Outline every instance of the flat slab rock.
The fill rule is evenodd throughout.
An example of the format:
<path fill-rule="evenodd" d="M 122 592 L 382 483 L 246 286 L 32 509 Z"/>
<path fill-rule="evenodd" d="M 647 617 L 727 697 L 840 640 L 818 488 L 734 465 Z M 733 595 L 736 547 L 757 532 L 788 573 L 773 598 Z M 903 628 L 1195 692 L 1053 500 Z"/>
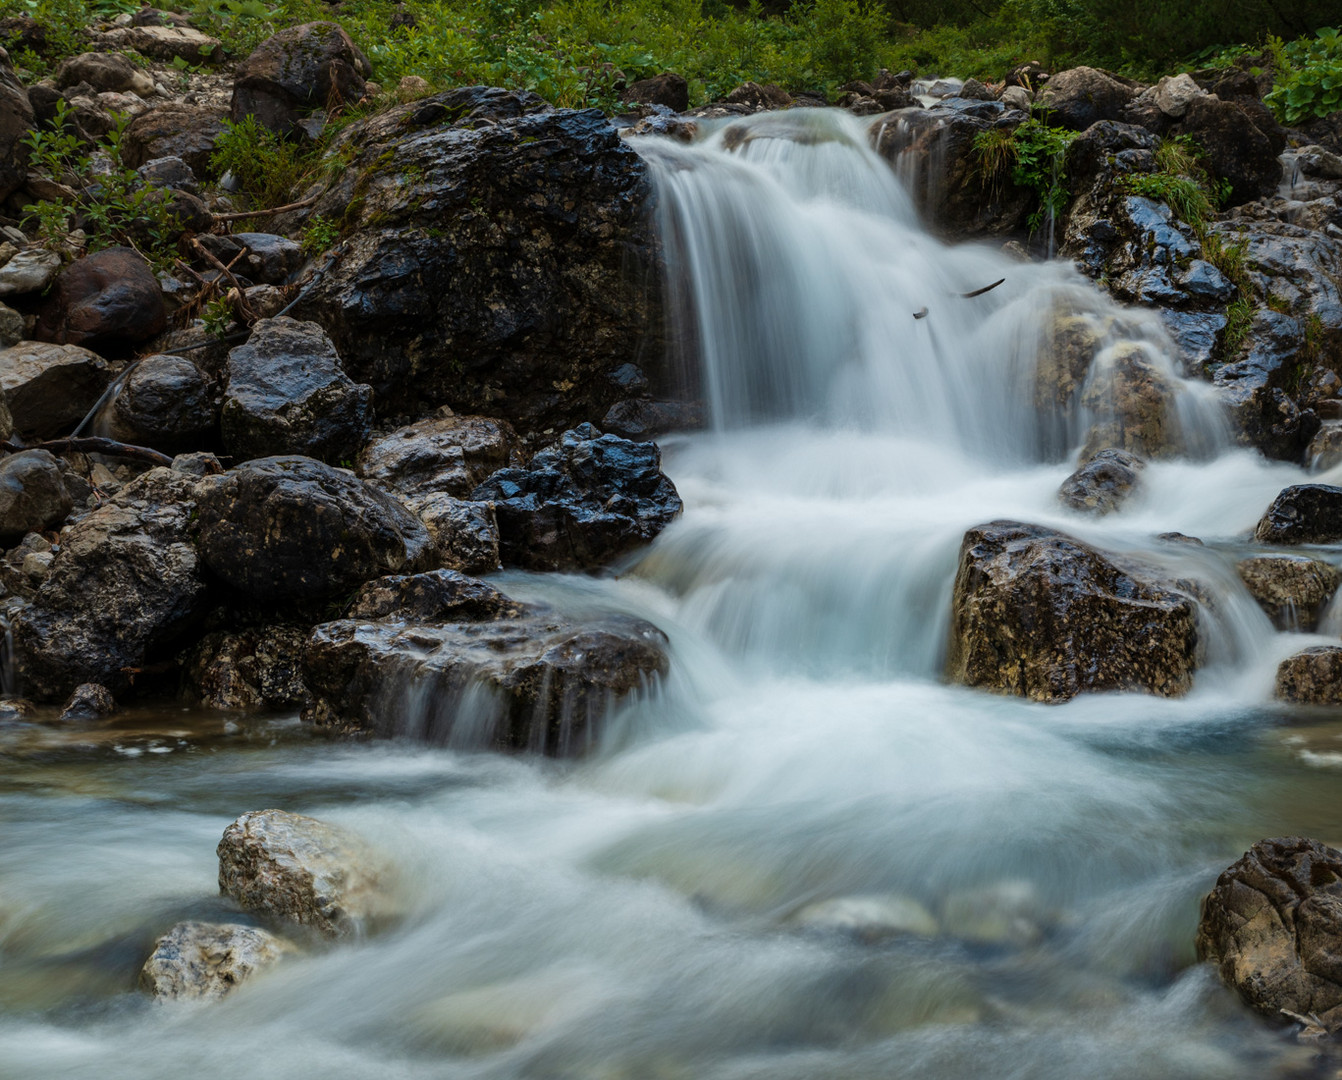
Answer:
<path fill-rule="evenodd" d="M 954 586 L 948 676 L 952 682 L 1019 695 L 1041 702 L 1063 702 L 1082 692 L 1133 690 L 1171 697 L 1187 694 L 1198 659 L 1197 605 L 1190 595 L 1156 576 L 1154 572 L 1098 550 L 1070 536 L 1039 526 L 999 520 L 966 532 Z"/>
<path fill-rule="evenodd" d="M 467 748 L 494 748 L 573 757 L 592 747 L 608 712 L 624 698 L 664 677 L 669 669 L 665 634 L 644 620 L 616 615 L 576 620 L 539 607 L 517 604 L 486 584 L 447 570 L 370 584 L 352 606 L 349 618 L 316 627 L 305 652 L 305 679 L 319 701 L 303 717 L 319 725 L 383 736 L 405 736 Z"/>
<path fill-rule="evenodd" d="M 1212 892 L 1204 899 L 1196 943 L 1198 957 L 1216 964 L 1220 976 L 1255 1011 L 1280 1022 L 1309 1017 L 1328 1033 L 1342 1031 L 1342 852 L 1311 839 L 1288 837 L 1261 840 L 1219 877 Z"/>
<path fill-rule="evenodd" d="M 389 869 L 381 858 L 361 837 L 317 819 L 274 809 L 245 813 L 226 828 L 218 847 L 220 892 L 235 899 L 244 909 L 308 927 L 331 939 L 366 931 L 395 912 L 387 887 Z"/>
<path fill-rule="evenodd" d="M 257 972 L 274 965 L 286 955 L 297 951 L 292 944 L 266 930 L 247 925 L 186 922 L 177 925 L 157 940 L 139 975 L 139 988 L 159 999 L 214 1000 L 224 997 Z"/>

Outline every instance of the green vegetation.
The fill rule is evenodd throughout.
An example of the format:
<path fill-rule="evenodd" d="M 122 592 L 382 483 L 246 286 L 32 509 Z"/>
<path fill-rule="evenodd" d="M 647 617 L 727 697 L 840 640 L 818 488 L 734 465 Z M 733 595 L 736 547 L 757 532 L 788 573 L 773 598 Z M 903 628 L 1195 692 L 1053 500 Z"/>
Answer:
<path fill-rule="evenodd" d="M 216 148 L 210 159 L 211 166 L 218 174 L 231 173 L 254 207 L 261 208 L 284 204 L 301 180 L 314 170 L 316 156 L 312 147 L 284 140 L 259 124 L 253 117 L 247 116 L 239 123 L 225 122 L 225 129 L 216 142 Z"/>
<path fill-rule="evenodd" d="M 1284 123 L 1295 124 L 1342 109 L 1342 37 L 1334 27 L 1322 28 L 1313 39 L 1304 38 L 1285 45 L 1278 37 L 1270 39 L 1268 44 L 1273 60 L 1275 84 L 1264 100 Z"/>
<path fill-rule="evenodd" d="M 1064 163 L 1066 152 L 1077 134 L 1073 132 L 1050 127 L 1033 117 L 1012 131 L 991 129 L 976 136 L 974 146 L 983 185 L 994 191 L 1009 172 L 1012 184 L 1034 191 L 1038 203 L 1027 220 L 1031 232 L 1037 231 L 1042 224 L 1064 213 L 1069 199 Z"/>

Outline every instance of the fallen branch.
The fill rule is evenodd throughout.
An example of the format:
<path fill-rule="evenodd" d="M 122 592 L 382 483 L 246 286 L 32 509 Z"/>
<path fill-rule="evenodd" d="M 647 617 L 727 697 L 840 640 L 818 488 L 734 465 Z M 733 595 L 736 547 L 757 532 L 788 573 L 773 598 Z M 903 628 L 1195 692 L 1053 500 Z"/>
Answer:
<path fill-rule="evenodd" d="M 248 326 L 255 322 L 257 317 L 246 302 L 244 290 L 233 273 L 231 268 L 246 251 L 245 247 L 227 266 L 209 251 L 196 239 L 192 237 L 191 244 L 193 249 L 226 278 L 237 293 L 234 305 L 239 321 Z"/>
<path fill-rule="evenodd" d="M 302 209 L 312 205 L 318 200 L 319 196 L 313 196 L 297 202 L 268 209 L 214 215 L 215 222 L 226 222 L 240 220 L 255 217 L 270 216 L 293 210 Z"/>
<path fill-rule="evenodd" d="M 54 454 L 75 453 L 94 453 L 142 461 L 161 466 L 171 466 L 173 459 L 153 449 L 133 445 L 102 437 L 70 437 L 49 440 L 26 445 L 15 442 L 0 442 L 0 449 L 10 453 L 17 453 L 27 450 L 46 450 Z"/>
<path fill-rule="evenodd" d="M 1005 278 L 1002 278 L 989 285 L 966 293 L 960 294 L 962 298 L 973 298 L 988 293 L 1004 283 Z"/>

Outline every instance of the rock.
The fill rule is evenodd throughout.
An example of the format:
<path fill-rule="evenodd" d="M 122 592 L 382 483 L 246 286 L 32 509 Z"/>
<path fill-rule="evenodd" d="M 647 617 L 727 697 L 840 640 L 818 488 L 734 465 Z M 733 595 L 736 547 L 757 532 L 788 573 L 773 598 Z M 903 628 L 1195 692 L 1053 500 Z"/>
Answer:
<path fill-rule="evenodd" d="M 24 318 L 20 313 L 4 304 L 0 304 L 0 349 L 9 348 L 24 340 L 26 331 Z"/>
<path fill-rule="evenodd" d="M 285 317 L 257 321 L 247 342 L 230 350 L 220 421 L 224 445 L 239 460 L 289 453 L 314 457 L 330 463 L 350 462 L 367 440 L 372 420 L 372 389 L 347 379 L 334 345 L 318 325 Z"/>
<path fill-rule="evenodd" d="M 28 721 L 37 713 L 37 708 L 33 703 L 25 699 L 0 697 L 0 722 L 5 724 Z"/>
<path fill-rule="evenodd" d="M 1095 418 L 1081 455 L 1085 460 L 1103 449 L 1116 449 L 1147 458 L 1172 457 L 1182 452 L 1183 444 L 1175 401 L 1175 386 L 1153 363 L 1145 346 L 1132 343 L 1120 343 L 1099 354 L 1081 398 L 1082 405 Z"/>
<path fill-rule="evenodd" d="M 1286 148 L 1285 132 L 1261 103 L 1242 100 L 1224 101 L 1210 94 L 1191 98 L 1177 129 L 1178 133 L 1192 136 L 1207 153 L 1206 159 L 1215 178 L 1231 182 L 1231 192 L 1228 205 L 1235 206 L 1275 192 L 1281 180 L 1282 171 L 1278 156 Z"/>
<path fill-rule="evenodd" d="M 121 143 L 122 159 L 128 167 L 137 168 L 156 158 L 177 157 L 184 161 L 199 178 L 208 179 L 216 177 L 209 160 L 215 150 L 218 137 L 223 133 L 225 114 L 221 109 L 173 102 L 156 108 L 134 119 L 127 128 Z"/>
<path fill-rule="evenodd" d="M 115 366 L 89 350 L 72 345 L 64 346 L 35 342 L 25 342 L 0 352 L 0 389 L 18 432 L 25 437 L 43 438 L 66 434 L 87 414 L 105 390 L 116 371 Z"/>
<path fill-rule="evenodd" d="M 261 126 L 286 137 L 300 132 L 299 122 L 318 109 L 335 110 L 357 104 L 365 94 L 365 78 L 371 74 L 369 63 L 340 25 L 329 22 L 313 22 L 290 27 L 263 41 L 236 69 L 231 110 L 234 123 L 252 115 Z"/>
<path fill-rule="evenodd" d="M 598 432 L 591 424 L 566 432 L 555 444 L 536 454 L 526 468 L 509 468 L 496 472 L 470 495 L 473 500 L 492 500 L 499 529 L 501 554 L 505 564 L 540 570 L 596 568 L 654 539 L 681 511 L 682 503 L 671 481 L 660 470 L 660 452 L 654 443 L 636 443 Z"/>
<path fill-rule="evenodd" d="M 1275 694 L 1278 699 L 1292 704 L 1316 706 L 1342 706 L 1342 646 L 1316 646 L 1304 650 L 1279 663 L 1275 683 Z"/>
<path fill-rule="evenodd" d="M 436 546 L 435 561 L 441 566 L 468 574 L 485 574 L 494 572 L 501 568 L 499 531 L 493 505 L 487 502 L 476 502 L 441 494 L 429 494 L 405 498 L 406 505 L 425 525 Z"/>
<path fill-rule="evenodd" d="M 923 905 L 912 899 L 897 895 L 873 895 L 840 897 L 809 904 L 793 915 L 788 922 L 805 930 L 827 933 L 843 933 L 864 942 L 873 943 L 900 936 L 935 937 L 939 931 L 937 920 Z"/>
<path fill-rule="evenodd" d="M 73 262 L 57 276 L 53 290 L 39 308 L 34 336 L 37 340 L 100 349 L 122 344 L 146 341 L 166 329 L 166 313 L 157 279 L 144 259 L 133 248 L 112 246 Z"/>
<path fill-rule="evenodd" d="M 1320 484 L 1306 484 L 1287 487 L 1278 494 L 1256 526 L 1255 539 L 1263 543 L 1288 544 L 1330 544 L 1342 541 L 1342 488 Z"/>
<path fill-rule="evenodd" d="M 112 400 L 108 421 L 109 432 L 113 438 L 135 445 L 148 446 L 169 454 L 200 445 L 217 424 L 218 418 L 210 382 L 203 372 L 186 356 L 151 355 L 137 362 Z"/>
<path fill-rule="evenodd" d="M 419 569 L 432 556 L 432 543 L 424 525 L 397 501 L 349 473 L 301 456 L 279 456 L 251 461 L 217 477 L 204 478 L 199 497 L 200 549 L 202 561 L 229 586 L 261 601 L 316 600 L 339 594 L 377 576 Z"/>
<path fill-rule="evenodd" d="M 624 100 L 631 103 L 640 103 L 666 106 L 679 113 L 689 109 L 688 84 L 684 77 L 668 71 L 651 78 L 635 81 L 624 93 Z"/>
<path fill-rule="evenodd" d="M 116 691 L 126 687 L 133 673 L 180 643 L 179 635 L 202 610 L 207 588 L 193 542 L 195 480 L 159 467 L 126 484 L 113 498 L 64 529 L 58 553 L 32 604 L 21 612 L 14 626 L 15 644 L 25 688 L 40 700 L 60 700 L 81 683 L 96 682 Z"/>
<path fill-rule="evenodd" d="M 32 131 L 35 123 L 35 114 L 27 93 L 14 71 L 7 54 L 0 48 L 0 199 L 4 199 L 22 186 L 27 176 L 28 147 L 24 141 Z M 7 295 L 3 290 L 4 277 L 0 273 L 0 295 Z"/>
<path fill-rule="evenodd" d="M 65 90 L 85 83 L 97 92 L 130 92 L 143 97 L 153 93 L 153 80 L 127 57 L 118 51 L 84 53 L 62 61 L 55 72 L 56 87 Z"/>
<path fill-rule="evenodd" d="M 380 858 L 362 839 L 342 829 L 310 817 L 271 809 L 244 814 L 227 827 L 218 846 L 220 892 L 235 899 L 244 909 L 312 928 L 327 937 L 336 938 L 366 932 L 393 913 L 386 890 L 388 871 Z"/>
<path fill-rule="evenodd" d="M 112 30 L 101 35 L 100 41 L 109 48 L 133 50 L 144 56 L 169 63 L 178 58 L 192 64 L 218 63 L 223 57 L 223 47 L 220 40 L 188 26 L 138 25 Z"/>
<path fill-rule="evenodd" d="M 288 284 L 307 261 L 307 256 L 300 243 L 283 236 L 265 233 L 247 232 L 233 234 L 232 239 L 242 244 L 248 250 L 240 265 L 244 274 L 254 282 L 260 284 L 283 285 Z"/>
<path fill-rule="evenodd" d="M 219 474 L 224 471 L 216 455 L 208 452 L 194 452 L 175 455 L 171 467 L 173 471 L 189 476 L 200 477 Z"/>
<path fill-rule="evenodd" d="M 0 441 L 7 441 L 14 435 L 14 423 L 1 385 L 0 388 Z"/>
<path fill-rule="evenodd" d="M 1342 422 L 1334 420 L 1323 422 L 1311 441 L 1305 455 L 1310 471 L 1321 472 L 1332 468 L 1342 462 Z"/>
<path fill-rule="evenodd" d="M 1008 86 L 1003 89 L 999 99 L 1008 109 L 1016 110 L 1028 113 L 1032 105 L 1034 97 L 1030 91 L 1021 86 Z"/>
<path fill-rule="evenodd" d="M 60 527 L 73 508 L 73 500 L 64 482 L 61 469 L 55 456 L 45 450 L 26 450 L 0 459 L 0 544 L 12 544 L 30 532 L 42 533 Z"/>
<path fill-rule="evenodd" d="M 636 399 L 618 402 L 609 408 L 602 421 L 602 429 L 612 434 L 635 441 L 646 441 L 669 431 L 702 428 L 704 421 L 702 410 L 695 405 L 682 402 Z"/>
<path fill-rule="evenodd" d="M 1295 160 L 1300 171 L 1307 176 L 1325 180 L 1342 180 L 1342 155 L 1319 146 L 1304 146 L 1296 152 Z"/>
<path fill-rule="evenodd" d="M 136 172 L 145 182 L 154 186 L 180 190 L 198 196 L 201 192 L 199 181 L 194 171 L 181 157 L 168 156 L 150 160 L 139 167 Z"/>
<path fill-rule="evenodd" d="M 596 744 L 605 715 L 629 695 L 649 686 L 668 672 L 665 635 L 647 622 L 619 615 L 578 622 L 537 609 L 515 618 L 463 622 L 465 611 L 453 615 L 459 622 L 408 624 L 395 618 L 379 622 L 351 619 L 324 624 L 314 630 L 305 655 L 305 676 L 319 703 L 303 716 L 321 726 L 385 736 L 408 736 L 458 747 L 522 750 L 563 757 L 579 756 Z"/>
<path fill-rule="evenodd" d="M 416 623 L 449 622 L 473 622 L 520 617 L 526 609 L 489 584 L 452 570 L 438 570 L 414 575 L 385 577 L 366 584 L 361 588 L 345 612 L 345 618 L 359 620 L 394 619 Z"/>
<path fill-rule="evenodd" d="M 944 932 L 961 940 L 978 944 L 1023 947 L 1035 944 L 1043 937 L 1042 922 L 1048 917 L 1038 892 L 1029 881 L 1003 880 L 975 888 L 957 890 L 946 897 L 940 908 L 941 923 Z"/>
<path fill-rule="evenodd" d="M 1214 963 L 1224 983 L 1236 990 L 1246 1005 L 1279 1024 L 1307 1016 L 1330 1034 L 1342 1029 L 1342 970 L 1337 959 L 1342 940 L 1342 852 L 1302 836 L 1260 840 L 1237 862 L 1220 875 L 1212 892 L 1204 899 L 1196 941 L 1198 958 Z"/>
<path fill-rule="evenodd" d="M 1112 169 L 1112 159 L 1117 155 L 1129 150 L 1155 151 L 1159 141 L 1153 134 L 1139 127 L 1113 120 L 1101 120 L 1089 126 L 1072 141 L 1065 154 L 1065 169 L 1070 181 L 1076 181 L 1092 178 Z"/>
<path fill-rule="evenodd" d="M 116 704 L 112 694 L 107 688 L 97 683 L 85 683 L 76 687 L 62 708 L 59 720 L 63 722 L 85 721 L 104 718 L 116 712 Z"/>
<path fill-rule="evenodd" d="M 1088 691 L 1138 690 L 1166 697 L 1183 696 L 1190 688 L 1199 657 L 1196 602 L 1146 569 L 1121 561 L 1066 535 L 1038 526 L 1001 521 L 970 529 L 964 536 L 954 588 L 948 676 L 952 682 L 1024 696 L 1036 701 L 1059 702 Z"/>
<path fill-rule="evenodd" d="M 402 77 L 397 86 L 397 95 L 404 101 L 420 98 L 429 94 L 432 89 L 431 84 L 423 77 L 412 75 L 407 75 Z"/>
<path fill-rule="evenodd" d="M 1321 560 L 1295 555 L 1269 555 L 1248 558 L 1237 564 L 1236 571 L 1250 593 L 1277 627 L 1282 630 L 1313 632 L 1324 609 L 1342 583 L 1342 571 Z"/>
<path fill-rule="evenodd" d="M 458 416 L 447 410 L 373 440 L 360 453 L 356 466 L 358 475 L 388 487 L 407 497 L 436 495 L 466 496 L 496 471 L 507 466 L 520 451 L 520 443 L 513 428 L 505 421 L 476 416 Z"/>
<path fill-rule="evenodd" d="M 291 944 L 263 929 L 246 925 L 188 922 L 178 924 L 157 940 L 139 975 L 139 988 L 159 999 L 214 1000 L 221 998 L 258 972 L 272 966 L 288 954 L 296 951 Z"/>
<path fill-rule="evenodd" d="M 956 96 L 966 100 L 989 101 L 996 101 L 997 97 L 988 86 L 976 79 L 970 78 L 965 81 Z"/>
<path fill-rule="evenodd" d="M 1094 68 L 1082 66 L 1053 74 L 1038 96 L 1038 104 L 1048 110 L 1049 124 L 1081 132 L 1099 120 L 1120 120 L 1125 106 L 1137 95 L 1134 87 Z"/>
<path fill-rule="evenodd" d="M 778 86 L 771 84 L 762 85 L 752 81 L 748 81 L 731 90 L 724 99 L 726 103 L 744 106 L 752 111 L 761 111 L 784 108 L 792 104 L 792 98 Z"/>
<path fill-rule="evenodd" d="M 1140 474 L 1145 464 L 1141 459 L 1121 450 L 1105 449 L 1093 455 L 1063 482 L 1059 490 L 1059 500 L 1071 510 L 1102 515 L 1115 511 L 1133 494 L 1140 480 Z"/>
<path fill-rule="evenodd" d="M 1181 119 L 1186 113 L 1191 102 L 1205 93 L 1188 73 L 1182 73 L 1177 75 L 1162 77 L 1154 88 L 1153 93 L 1154 99 L 1161 112 L 1173 119 Z"/>
<path fill-rule="evenodd" d="M 230 633 L 217 632 L 208 635 L 195 647 L 187 664 L 186 679 L 194 699 L 205 707 L 234 710 L 274 710 L 306 707 L 312 701 L 302 677 L 302 657 L 308 633 L 305 628 L 287 625 L 273 625 Z"/>
<path fill-rule="evenodd" d="M 58 253 L 39 248 L 33 248 L 17 253 L 0 268 L 0 297 L 19 296 L 43 291 L 47 288 L 63 265 Z"/>
<path fill-rule="evenodd" d="M 428 406 L 447 404 L 459 412 L 504 417 L 526 433 L 598 416 L 621 394 L 601 375 L 644 351 L 659 356 L 660 308 L 641 277 L 656 261 L 648 167 L 596 111 L 553 110 L 533 94 L 470 86 L 399 106 L 351 126 L 334 152 L 355 155 L 331 179 L 312 211 L 351 227 L 341 258 L 295 309 L 330 332 L 352 378 L 372 384 L 381 410 L 422 414 Z"/>

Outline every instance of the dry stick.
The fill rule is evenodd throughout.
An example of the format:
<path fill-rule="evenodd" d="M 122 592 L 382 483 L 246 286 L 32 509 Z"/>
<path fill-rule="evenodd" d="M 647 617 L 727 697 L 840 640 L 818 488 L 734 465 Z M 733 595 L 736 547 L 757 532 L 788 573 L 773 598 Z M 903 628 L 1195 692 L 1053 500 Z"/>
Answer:
<path fill-rule="evenodd" d="M 220 272 L 225 276 L 237 293 L 237 311 L 243 322 L 249 325 L 256 320 L 256 315 L 246 303 L 244 290 L 231 270 L 232 265 L 237 262 L 248 249 L 244 246 L 243 251 L 238 254 L 230 263 L 226 265 L 201 244 L 194 236 L 191 241 L 192 247 Z"/>
<path fill-rule="evenodd" d="M 960 294 L 962 298 L 973 298 L 988 293 L 1004 283 L 1006 279 L 1002 278 L 987 286 L 966 293 Z"/>
<path fill-rule="evenodd" d="M 319 196 L 312 197 L 293 203 L 272 208 L 245 212 L 236 212 L 214 215 L 214 222 L 227 222 L 241 220 L 256 217 L 270 216 L 311 206 L 318 200 Z"/>
<path fill-rule="evenodd" d="M 0 442 L 0 449 L 10 453 L 16 453 L 26 450 L 45 450 L 58 454 L 73 452 L 78 453 L 95 453 L 143 461 L 162 466 L 171 466 L 173 459 L 153 449 L 133 445 L 102 437 L 70 437 L 48 440 L 28 445 L 15 442 Z"/>

